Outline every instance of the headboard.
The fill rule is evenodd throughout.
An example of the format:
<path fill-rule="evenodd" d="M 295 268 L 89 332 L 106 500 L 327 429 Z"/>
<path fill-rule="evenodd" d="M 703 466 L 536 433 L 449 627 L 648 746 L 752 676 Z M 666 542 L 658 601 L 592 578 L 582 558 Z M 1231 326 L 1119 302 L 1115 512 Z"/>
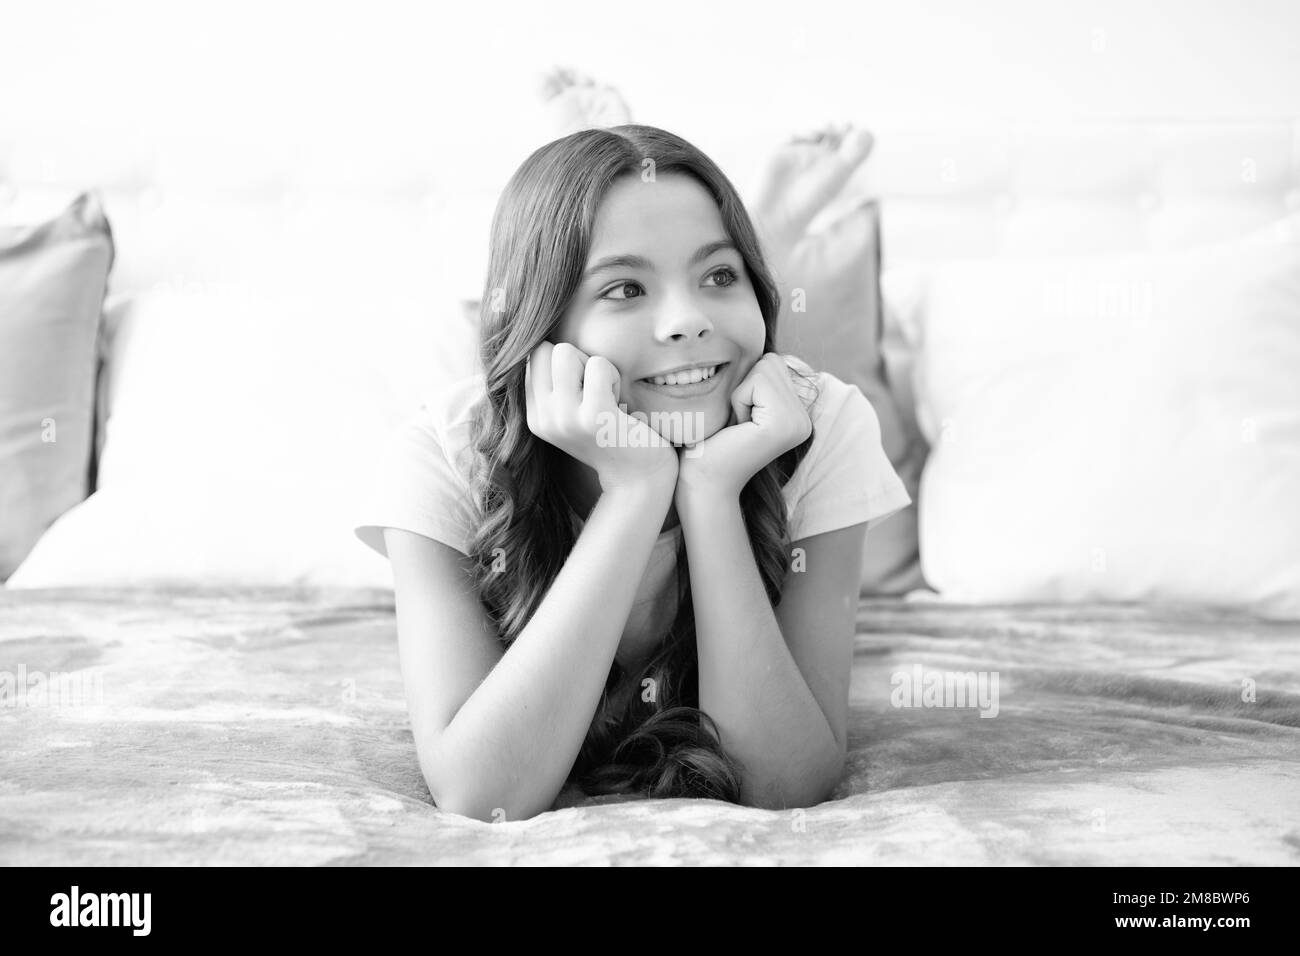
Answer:
<path fill-rule="evenodd" d="M 96 187 L 103 195 L 119 246 L 112 291 L 130 293 L 162 284 L 328 281 L 383 285 L 401 270 L 428 277 L 424 285 L 454 298 L 477 297 L 482 282 L 490 214 L 503 181 L 466 181 L 462 164 L 451 176 L 436 151 L 366 153 L 363 164 L 323 149 L 257 150 L 213 136 L 143 144 L 140 140 L 104 141 L 90 151 L 81 139 L 32 135 L 18 141 L 0 131 L 0 217 L 50 212 L 81 188 Z M 1300 117 L 1267 121 L 1004 123 L 938 130 L 876 127 L 876 152 L 823 221 L 867 195 L 882 199 L 885 264 L 922 263 L 954 257 L 1081 252 L 1114 252 L 1177 247 L 1245 231 L 1300 208 Z M 742 188 L 769 150 L 788 130 L 750 130 L 700 143 Z"/>
<path fill-rule="evenodd" d="M 987 256 L 1110 253 L 1183 247 L 1245 232 L 1300 209 L 1300 117 L 1266 122 L 1114 122 L 1046 125 L 1012 124 L 968 130 L 933 131 L 879 130 L 876 151 L 845 198 L 874 194 L 882 199 L 885 264 Z"/>

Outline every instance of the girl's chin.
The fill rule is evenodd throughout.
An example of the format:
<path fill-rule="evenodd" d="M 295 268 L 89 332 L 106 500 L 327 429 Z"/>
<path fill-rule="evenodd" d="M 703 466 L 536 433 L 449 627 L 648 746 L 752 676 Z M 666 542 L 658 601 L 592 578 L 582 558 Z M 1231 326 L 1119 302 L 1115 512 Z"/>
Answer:
<path fill-rule="evenodd" d="M 715 400 L 696 403 L 673 402 L 671 408 L 628 408 L 629 413 L 642 420 L 652 429 L 674 445 L 693 445 L 705 440 L 731 423 L 732 413 L 729 406 L 720 406 Z"/>

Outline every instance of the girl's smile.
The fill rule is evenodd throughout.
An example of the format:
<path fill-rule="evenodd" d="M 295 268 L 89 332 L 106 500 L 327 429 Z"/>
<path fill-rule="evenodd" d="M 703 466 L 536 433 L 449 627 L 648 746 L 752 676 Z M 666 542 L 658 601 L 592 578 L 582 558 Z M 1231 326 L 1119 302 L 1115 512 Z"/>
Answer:
<path fill-rule="evenodd" d="M 693 399 L 710 394 L 723 384 L 727 377 L 725 373 L 731 366 L 730 362 L 721 361 L 705 364 L 696 363 L 691 368 L 664 374 L 660 374 L 637 380 L 636 384 L 644 388 L 654 390 L 657 394 L 676 399 Z"/>

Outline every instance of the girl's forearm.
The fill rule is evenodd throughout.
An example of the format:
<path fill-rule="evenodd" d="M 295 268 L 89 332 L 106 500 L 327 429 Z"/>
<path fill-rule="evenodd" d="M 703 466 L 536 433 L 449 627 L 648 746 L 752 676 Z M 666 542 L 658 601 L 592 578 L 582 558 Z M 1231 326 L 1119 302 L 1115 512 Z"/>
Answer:
<path fill-rule="evenodd" d="M 431 757 L 447 780 L 456 781 L 441 798 L 448 810 L 485 820 L 522 820 L 550 808 L 562 789 L 588 732 L 640 582 L 672 499 L 673 487 L 624 487 L 601 495 L 566 562 L 536 612 L 501 659 L 457 713 L 440 738 L 437 754 Z"/>
<path fill-rule="evenodd" d="M 746 804 L 771 808 L 808 805 L 824 799 L 840 773 L 843 758 L 830 724 L 789 651 L 765 589 L 752 550 L 737 497 L 696 493 L 678 498 L 677 509 L 686 541 L 697 634 L 700 705 L 716 722 L 724 747 L 742 763 L 742 798 Z"/>

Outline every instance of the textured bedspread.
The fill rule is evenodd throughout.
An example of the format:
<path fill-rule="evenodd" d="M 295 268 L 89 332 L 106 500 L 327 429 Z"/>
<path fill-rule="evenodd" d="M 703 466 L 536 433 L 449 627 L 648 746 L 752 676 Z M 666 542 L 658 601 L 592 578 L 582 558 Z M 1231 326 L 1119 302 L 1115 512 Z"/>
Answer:
<path fill-rule="evenodd" d="M 769 812 L 708 801 L 581 801 L 527 821 L 482 823 L 433 808 L 417 766 L 400 683 L 391 592 L 6 590 L 0 589 L 0 863 L 11 864 L 1042 864 L 1295 864 L 1300 862 L 1300 626 L 1205 610 L 1115 606 L 968 607 L 885 601 L 863 602 L 854 665 L 849 765 L 835 799 L 814 809 Z"/>

